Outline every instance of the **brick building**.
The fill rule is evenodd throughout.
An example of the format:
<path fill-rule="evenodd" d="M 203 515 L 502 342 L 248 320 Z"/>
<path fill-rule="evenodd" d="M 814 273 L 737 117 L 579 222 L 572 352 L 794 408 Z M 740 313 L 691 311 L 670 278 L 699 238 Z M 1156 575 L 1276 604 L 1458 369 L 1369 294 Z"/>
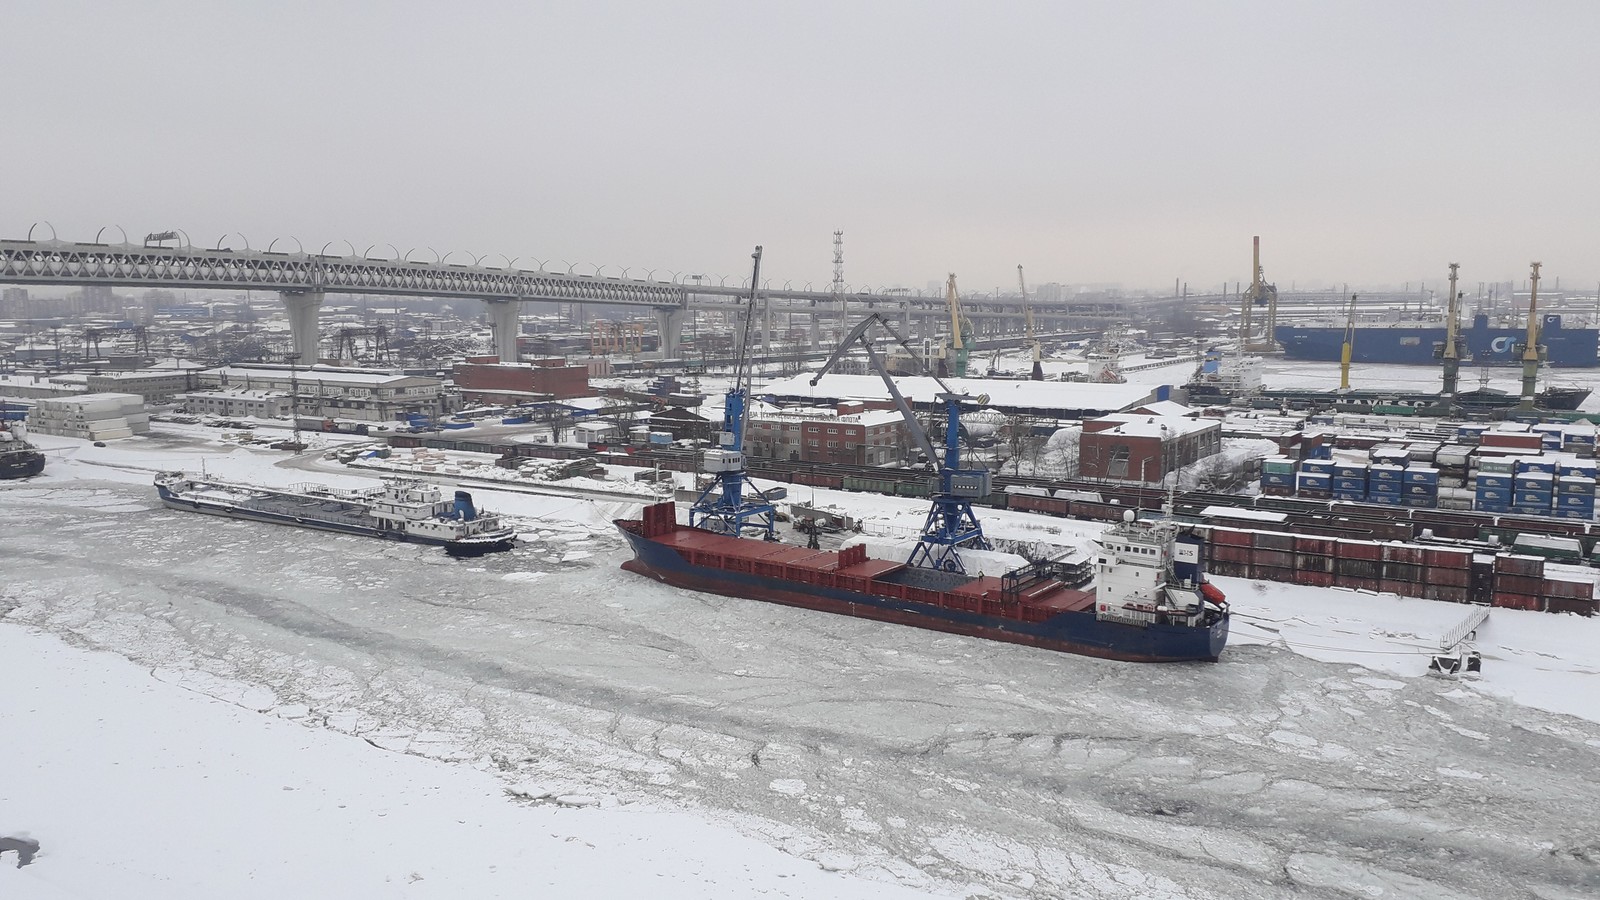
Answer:
<path fill-rule="evenodd" d="M 1084 422 L 1079 451 L 1080 474 L 1084 477 L 1159 483 L 1169 473 L 1220 451 L 1221 425 L 1220 421 L 1174 416 L 1130 414 L 1116 414 Z"/>
<path fill-rule="evenodd" d="M 832 409 L 814 408 L 776 412 L 769 408 L 752 412 L 746 425 L 745 453 L 752 457 L 840 464 L 877 465 L 904 460 L 908 441 L 904 421 L 897 412 L 869 409 L 860 403 L 840 405 Z"/>
<path fill-rule="evenodd" d="M 562 358 L 541 359 L 517 364 L 501 364 L 496 356 L 470 358 L 454 368 L 454 380 L 465 402 L 470 404 L 509 405 L 541 400 L 578 398 L 591 395 L 588 365 L 569 366 Z"/>

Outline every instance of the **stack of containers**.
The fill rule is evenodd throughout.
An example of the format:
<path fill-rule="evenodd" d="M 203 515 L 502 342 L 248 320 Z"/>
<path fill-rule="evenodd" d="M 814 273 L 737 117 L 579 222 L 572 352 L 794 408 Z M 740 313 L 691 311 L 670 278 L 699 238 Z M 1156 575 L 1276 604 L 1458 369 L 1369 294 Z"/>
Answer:
<path fill-rule="evenodd" d="M 1368 471 L 1368 498 L 1370 502 L 1386 505 L 1401 505 L 1403 494 L 1403 482 L 1404 468 L 1389 462 L 1371 464 Z"/>
<path fill-rule="evenodd" d="M 1334 468 L 1332 483 L 1332 491 L 1334 499 L 1344 500 L 1363 501 L 1367 500 L 1368 480 L 1368 465 L 1361 463 L 1337 463 Z"/>
<path fill-rule="evenodd" d="M 1335 465 L 1330 459 L 1309 459 L 1302 462 L 1297 480 L 1297 492 L 1299 496 L 1311 499 L 1328 499 L 1332 497 L 1332 483 Z"/>
<path fill-rule="evenodd" d="M 1511 512 L 1512 490 L 1512 464 L 1510 460 L 1490 458 L 1479 458 L 1474 484 L 1475 488 L 1474 509 L 1484 512 L 1502 513 Z"/>
<path fill-rule="evenodd" d="M 1552 452 L 1561 451 L 1564 426 L 1560 423 L 1538 423 L 1530 426 L 1530 431 L 1539 435 L 1540 439 L 1540 447 L 1542 451 Z"/>
<path fill-rule="evenodd" d="M 1554 461 L 1533 458 L 1516 460 L 1513 481 L 1512 511 L 1519 514 L 1549 516 L 1553 507 L 1555 467 Z"/>
<path fill-rule="evenodd" d="M 1534 556 L 1498 554 L 1494 557 L 1494 583 L 1493 606 L 1530 610 L 1541 610 L 1542 606 L 1540 591 L 1543 586 L 1545 559 Z"/>
<path fill-rule="evenodd" d="M 1473 492 L 1467 487 L 1468 467 L 1472 448 L 1459 444 L 1444 445 L 1438 450 L 1435 458 L 1439 476 L 1439 507 L 1449 509 L 1469 510 L 1473 508 Z"/>
<path fill-rule="evenodd" d="M 1439 469 L 1426 466 L 1412 466 L 1403 471 L 1403 504 L 1407 506 L 1427 508 L 1437 507 L 1439 500 L 1440 478 Z"/>
<path fill-rule="evenodd" d="M 1592 521 L 1595 517 L 1596 464 L 1592 462 L 1582 461 L 1558 463 L 1555 483 L 1554 506 L 1553 512 L 1556 517 Z"/>
<path fill-rule="evenodd" d="M 1562 436 L 1562 447 L 1563 451 L 1587 458 L 1594 457 L 1596 448 L 1596 428 L 1591 422 L 1570 423 L 1564 428 Z"/>
<path fill-rule="evenodd" d="M 1296 481 L 1293 461 L 1286 457 L 1272 457 L 1263 460 L 1261 464 L 1262 468 L 1261 481 L 1263 494 L 1275 496 L 1289 496 L 1295 492 Z"/>

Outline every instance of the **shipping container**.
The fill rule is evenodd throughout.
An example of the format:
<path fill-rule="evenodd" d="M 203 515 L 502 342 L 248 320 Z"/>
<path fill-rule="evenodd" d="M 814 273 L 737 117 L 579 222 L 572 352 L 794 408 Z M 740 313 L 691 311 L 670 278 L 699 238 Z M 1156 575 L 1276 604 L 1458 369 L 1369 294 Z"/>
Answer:
<path fill-rule="evenodd" d="M 1294 550 L 1295 538 L 1293 534 L 1278 532 L 1257 531 L 1253 536 L 1253 546 L 1259 549 L 1264 549 L 1282 551 Z"/>
<path fill-rule="evenodd" d="M 1493 595 L 1493 605 L 1497 607 L 1535 611 L 1542 611 L 1543 603 L 1538 596 L 1501 591 L 1497 590 Z"/>
<path fill-rule="evenodd" d="M 1429 567 L 1424 570 L 1423 581 L 1426 583 L 1444 585 L 1463 588 L 1471 587 L 1472 582 L 1472 573 L 1470 567 L 1450 568 L 1443 568 Z"/>
<path fill-rule="evenodd" d="M 1592 600 L 1580 600 L 1561 598 L 1546 598 L 1545 603 L 1547 612 L 1556 613 L 1571 613 L 1586 616 L 1592 616 L 1596 614 L 1600 601 Z"/>
<path fill-rule="evenodd" d="M 1376 580 L 1381 577 L 1381 562 L 1376 560 L 1338 558 L 1335 562 L 1335 574 L 1342 578 L 1368 578 Z"/>

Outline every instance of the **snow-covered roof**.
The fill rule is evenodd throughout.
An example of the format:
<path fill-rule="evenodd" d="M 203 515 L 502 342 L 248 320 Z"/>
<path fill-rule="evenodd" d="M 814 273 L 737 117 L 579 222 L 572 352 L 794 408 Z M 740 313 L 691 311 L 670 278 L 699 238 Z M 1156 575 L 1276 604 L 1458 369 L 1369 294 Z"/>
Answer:
<path fill-rule="evenodd" d="M 1163 400 L 1142 404 L 1137 408 L 1136 412 L 1145 412 L 1160 416 L 1172 416 L 1185 417 L 1197 415 L 1198 410 L 1177 402 L 1168 400 Z"/>
<path fill-rule="evenodd" d="M 1150 400 L 1157 387 L 1146 384 L 1110 384 L 991 379 L 951 378 L 944 381 L 951 389 L 972 396 L 988 394 L 990 406 L 1014 409 L 1116 411 L 1130 408 Z M 820 401 L 858 399 L 885 400 L 890 397 L 882 379 L 875 375 L 827 374 L 814 388 L 810 383 L 811 376 L 801 374 L 764 385 L 759 392 L 780 397 L 802 397 Z M 924 376 L 902 376 L 895 379 L 898 389 L 911 403 L 932 404 L 941 390 L 936 379 Z"/>
<path fill-rule="evenodd" d="M 1210 429 L 1220 429 L 1220 423 L 1215 420 L 1200 420 L 1183 417 L 1134 414 L 1121 413 L 1103 416 L 1093 421 L 1102 422 L 1118 422 L 1114 427 L 1097 432 L 1135 437 L 1158 437 L 1167 436 L 1176 437 Z"/>

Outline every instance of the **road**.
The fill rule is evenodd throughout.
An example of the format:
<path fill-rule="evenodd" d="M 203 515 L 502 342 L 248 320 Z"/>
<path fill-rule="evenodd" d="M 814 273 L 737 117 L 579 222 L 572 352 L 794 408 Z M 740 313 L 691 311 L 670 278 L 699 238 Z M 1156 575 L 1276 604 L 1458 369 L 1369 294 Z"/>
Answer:
<path fill-rule="evenodd" d="M 619 570 L 621 540 L 595 524 L 542 523 L 538 539 L 510 554 L 456 561 L 434 549 L 166 511 L 143 485 L 74 479 L 0 489 L 0 528 L 0 612 L 6 625 L 29 625 L 129 657 L 173 679 L 244 705 L 360 736 L 381 748 L 496 768 L 511 785 L 703 811 L 825 865 L 960 895 L 1036 897 L 1590 897 L 1600 895 L 1600 726 L 1483 697 L 1441 680 L 1398 680 L 1265 647 L 1233 647 L 1217 665 L 1144 666 L 1083 658 L 671 589 Z"/>

